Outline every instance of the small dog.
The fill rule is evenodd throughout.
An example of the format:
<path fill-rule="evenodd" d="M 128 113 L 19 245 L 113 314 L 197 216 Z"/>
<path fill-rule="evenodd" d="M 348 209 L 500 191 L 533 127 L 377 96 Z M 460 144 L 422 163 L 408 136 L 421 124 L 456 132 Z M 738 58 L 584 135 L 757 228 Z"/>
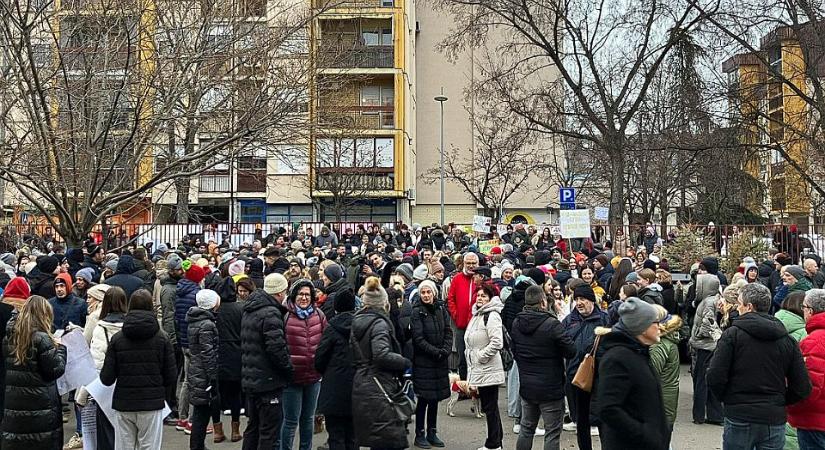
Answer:
<path fill-rule="evenodd" d="M 480 401 L 477 388 L 470 386 L 468 382 L 460 379 L 459 374 L 450 372 L 449 378 L 451 389 L 451 395 L 447 407 L 447 414 L 451 417 L 455 417 L 454 406 L 458 402 L 460 394 L 472 400 L 472 404 L 470 409 L 471 413 L 475 415 L 476 418 L 483 418 L 484 416 L 480 406 Z"/>

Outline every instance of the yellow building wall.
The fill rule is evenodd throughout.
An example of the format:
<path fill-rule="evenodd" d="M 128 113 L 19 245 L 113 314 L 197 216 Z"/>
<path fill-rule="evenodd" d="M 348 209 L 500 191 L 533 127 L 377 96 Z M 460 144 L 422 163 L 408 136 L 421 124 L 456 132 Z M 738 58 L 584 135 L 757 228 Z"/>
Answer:
<path fill-rule="evenodd" d="M 786 125 L 785 132 L 785 147 L 789 157 L 803 166 L 809 164 L 806 160 L 807 142 L 800 136 L 800 132 L 804 133 L 807 128 L 809 112 L 805 101 L 795 94 L 789 86 L 783 84 L 784 121 Z M 786 164 L 785 172 L 786 212 L 792 214 L 808 214 L 811 208 L 810 199 L 806 183 L 799 172 Z M 805 65 L 801 49 L 798 42 L 787 40 L 782 42 L 782 70 L 784 77 L 790 80 L 796 86 L 806 89 L 805 72 Z"/>

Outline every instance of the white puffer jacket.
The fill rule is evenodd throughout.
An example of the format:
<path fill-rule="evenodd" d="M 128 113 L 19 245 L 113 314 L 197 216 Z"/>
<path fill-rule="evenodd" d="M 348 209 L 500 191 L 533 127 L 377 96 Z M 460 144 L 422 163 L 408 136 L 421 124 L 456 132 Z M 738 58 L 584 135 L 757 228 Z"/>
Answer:
<path fill-rule="evenodd" d="M 106 319 L 99 321 L 94 329 L 90 347 L 91 354 L 95 362 L 95 367 L 99 372 L 102 368 L 109 343 L 117 333 L 121 331 L 123 324 L 123 315 L 119 314 L 109 314 Z"/>
<path fill-rule="evenodd" d="M 494 297 L 490 302 L 480 308 L 477 302 L 473 306 L 472 316 L 465 333 L 465 355 L 468 367 L 468 382 L 471 386 L 478 387 L 501 385 L 505 383 L 505 375 L 500 353 L 504 343 L 503 332 L 503 324 L 500 314 L 504 306 L 499 297 Z M 483 317 L 489 313 L 486 325 Z"/>

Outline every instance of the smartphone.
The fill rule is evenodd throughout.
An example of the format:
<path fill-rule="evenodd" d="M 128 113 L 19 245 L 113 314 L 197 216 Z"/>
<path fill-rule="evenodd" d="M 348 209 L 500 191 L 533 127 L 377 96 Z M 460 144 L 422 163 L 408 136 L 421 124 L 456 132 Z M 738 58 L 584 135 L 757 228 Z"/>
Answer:
<path fill-rule="evenodd" d="M 691 280 L 690 274 L 684 273 L 671 273 L 671 278 L 674 283 L 677 282 L 690 282 Z"/>

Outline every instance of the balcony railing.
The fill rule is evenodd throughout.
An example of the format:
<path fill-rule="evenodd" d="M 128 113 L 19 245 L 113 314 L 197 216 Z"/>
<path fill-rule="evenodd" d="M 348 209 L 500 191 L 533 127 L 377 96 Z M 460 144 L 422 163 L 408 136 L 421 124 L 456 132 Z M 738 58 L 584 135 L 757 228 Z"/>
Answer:
<path fill-rule="evenodd" d="M 321 58 L 319 62 L 319 67 L 330 68 L 394 68 L 394 48 L 391 46 L 363 46 L 349 49 L 324 49 L 319 52 Z"/>
<path fill-rule="evenodd" d="M 321 106 L 319 113 L 319 126 L 326 127 L 352 129 L 391 129 L 395 128 L 394 115 L 394 107 L 363 107 L 359 106 L 347 108 L 333 108 L 329 106 Z"/>
<path fill-rule="evenodd" d="M 327 9 L 344 8 L 370 8 L 389 7 L 393 7 L 395 2 L 392 0 L 316 0 L 313 2 L 315 8 Z"/>
<path fill-rule="evenodd" d="M 229 192 L 231 188 L 231 181 L 229 175 L 215 174 L 217 175 L 201 175 L 199 179 L 199 192 Z"/>
<path fill-rule="evenodd" d="M 392 172 L 393 168 L 383 169 L 357 168 L 353 169 L 337 168 L 316 169 L 315 186 L 316 190 L 335 192 L 345 191 L 349 194 L 355 194 L 354 191 L 381 191 L 394 190 L 394 180 Z M 369 171 L 369 173 L 359 173 L 359 172 Z"/>

